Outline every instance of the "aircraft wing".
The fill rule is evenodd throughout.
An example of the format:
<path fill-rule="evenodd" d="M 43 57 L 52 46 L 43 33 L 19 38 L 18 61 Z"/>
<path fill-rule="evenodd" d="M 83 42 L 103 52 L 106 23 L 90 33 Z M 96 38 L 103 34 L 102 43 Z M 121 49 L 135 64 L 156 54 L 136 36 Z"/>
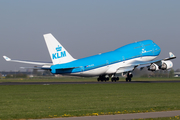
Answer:
<path fill-rule="evenodd" d="M 162 59 L 158 60 L 143 62 L 145 61 L 135 61 L 132 63 L 125 66 L 121 66 L 117 71 L 116 73 L 120 73 L 125 72 L 133 71 L 135 68 L 140 67 L 142 68 L 147 67 L 154 63 L 157 64 L 161 63 L 163 61 L 172 60 L 170 59 L 174 59 L 177 57 L 171 52 L 169 52 L 169 57 L 167 58 Z"/>
<path fill-rule="evenodd" d="M 137 65 L 127 65 L 122 67 L 121 67 L 117 69 L 116 73 L 122 73 L 132 71 L 137 67 L 139 66 Z"/>
<path fill-rule="evenodd" d="M 16 60 L 12 60 L 8 57 L 7 56 L 3 56 L 3 57 L 6 61 L 15 62 L 23 63 L 30 64 L 39 65 L 43 65 L 48 66 L 53 65 L 53 63 L 49 63 L 41 62 L 27 61 Z"/>
<path fill-rule="evenodd" d="M 164 60 L 164 61 L 172 59 L 175 59 L 177 57 L 171 52 L 169 52 L 169 58 L 162 59 Z"/>
<path fill-rule="evenodd" d="M 162 59 L 158 60 L 151 61 L 145 62 L 135 61 L 133 65 L 139 65 L 137 66 L 142 65 L 155 63 L 157 64 L 162 61 L 167 61 L 168 60 L 175 59 L 177 57 L 171 52 L 169 52 L 169 57 L 167 58 Z"/>

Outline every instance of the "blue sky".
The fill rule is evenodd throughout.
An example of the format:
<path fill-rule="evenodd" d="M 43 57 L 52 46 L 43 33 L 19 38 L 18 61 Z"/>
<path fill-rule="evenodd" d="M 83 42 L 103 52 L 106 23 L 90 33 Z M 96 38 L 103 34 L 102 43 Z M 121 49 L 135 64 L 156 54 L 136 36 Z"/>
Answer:
<path fill-rule="evenodd" d="M 174 69 L 180 68 L 179 62 L 180 52 L 179 54 L 180 48 L 179 46 L 180 42 L 180 0 L 175 0 L 171 1 L 167 0 L 115 0 L 31 0 L 27 1 L 21 0 L 2 0 L 0 3 L 0 56 L 6 55 L 13 59 L 37 61 L 51 61 L 45 42 L 43 38 L 43 34 L 52 33 L 74 58 L 81 58 L 113 50 L 129 43 L 142 40 L 151 39 L 160 46 L 162 50 L 159 59 L 164 58 L 169 56 L 169 51 L 173 52 L 177 56 L 177 60 L 173 60 L 174 64 Z M 20 67 L 28 67 L 33 65 L 6 62 L 1 56 L 0 58 L 0 70 L 20 70 Z"/>

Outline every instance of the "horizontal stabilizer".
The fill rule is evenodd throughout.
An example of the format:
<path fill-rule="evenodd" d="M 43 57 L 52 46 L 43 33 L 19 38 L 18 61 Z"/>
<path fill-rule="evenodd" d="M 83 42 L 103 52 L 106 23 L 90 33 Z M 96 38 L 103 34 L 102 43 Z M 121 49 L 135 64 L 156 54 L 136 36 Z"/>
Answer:
<path fill-rule="evenodd" d="M 12 60 L 8 57 L 7 56 L 3 56 L 3 57 L 6 61 L 15 62 L 24 63 L 28 64 L 41 65 L 48 65 L 48 66 L 52 65 L 52 63 L 38 62 L 32 61 L 28 61 L 16 60 Z"/>
<path fill-rule="evenodd" d="M 41 70 L 43 69 L 44 70 L 50 70 L 50 66 L 48 67 L 20 67 L 20 69 L 36 69 L 39 70 L 37 69 Z"/>

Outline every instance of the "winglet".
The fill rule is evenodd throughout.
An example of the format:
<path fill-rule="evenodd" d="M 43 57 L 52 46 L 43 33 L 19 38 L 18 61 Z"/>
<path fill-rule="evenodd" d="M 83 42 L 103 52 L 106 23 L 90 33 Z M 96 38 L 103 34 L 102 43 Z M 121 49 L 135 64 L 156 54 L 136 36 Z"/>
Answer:
<path fill-rule="evenodd" d="M 170 59 L 171 58 L 175 58 L 176 56 L 171 52 L 169 52 Z"/>
<path fill-rule="evenodd" d="M 2 57 L 7 61 L 11 61 L 11 59 L 9 57 L 5 56 Z"/>
<path fill-rule="evenodd" d="M 167 60 L 175 59 L 177 57 L 171 52 L 169 52 L 169 58 L 165 58 L 164 60 L 166 61 Z"/>

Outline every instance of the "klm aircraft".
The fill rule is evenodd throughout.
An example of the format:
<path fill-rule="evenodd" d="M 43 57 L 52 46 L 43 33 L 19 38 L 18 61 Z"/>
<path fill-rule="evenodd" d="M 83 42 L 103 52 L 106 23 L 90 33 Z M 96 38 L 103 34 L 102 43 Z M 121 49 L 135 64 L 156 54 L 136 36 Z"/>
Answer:
<path fill-rule="evenodd" d="M 50 70 L 52 74 L 58 74 L 89 77 L 92 76 L 99 76 L 97 80 L 100 81 L 105 81 L 109 80 L 110 77 L 112 81 L 120 80 L 119 79 L 116 75 L 120 73 L 125 73 L 129 74 L 131 72 L 136 68 L 141 66 L 146 67 L 151 71 L 156 71 L 160 69 L 165 70 L 169 69 L 173 67 L 173 63 L 169 60 L 176 58 L 174 54 L 170 52 L 168 58 L 157 60 L 153 60 L 160 54 L 161 50 L 160 47 L 155 43 L 151 40 L 146 40 L 133 43 L 123 46 L 113 51 L 102 53 L 92 56 L 84 58 L 78 59 L 74 59 L 62 45 L 55 39 L 53 35 L 49 33 L 50 34 L 45 34 L 44 37 L 52 62 L 50 63 L 39 62 L 35 62 L 16 60 L 12 60 L 6 56 L 3 56 L 6 61 L 18 62 L 37 65 L 41 66 L 37 68 L 46 70 Z M 126 81 L 131 80 L 131 78 L 127 76 Z"/>

